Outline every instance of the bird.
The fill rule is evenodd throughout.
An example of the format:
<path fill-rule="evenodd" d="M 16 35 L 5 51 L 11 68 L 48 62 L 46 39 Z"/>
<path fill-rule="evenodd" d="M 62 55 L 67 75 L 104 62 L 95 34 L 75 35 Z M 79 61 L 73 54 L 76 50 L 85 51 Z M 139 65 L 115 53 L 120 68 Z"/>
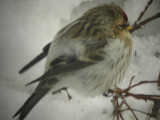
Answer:
<path fill-rule="evenodd" d="M 70 88 L 87 97 L 92 97 L 96 96 L 101 95 L 111 88 L 113 85 L 117 85 L 121 82 L 128 67 L 130 62 L 132 50 L 132 37 L 129 31 L 131 28 L 130 24 L 129 24 L 127 15 L 121 7 L 113 3 L 105 4 L 92 8 L 87 11 L 80 17 L 64 27 L 58 31 L 53 40 L 48 46 L 45 56 L 47 55 L 47 59 L 44 74 L 38 78 L 28 83 L 27 86 L 37 82 L 39 82 L 35 90 L 22 106 L 13 116 L 13 118 L 18 116 L 18 120 L 24 120 L 29 113 L 32 109 L 46 94 L 51 92 L 56 93 L 56 91 Z"/>

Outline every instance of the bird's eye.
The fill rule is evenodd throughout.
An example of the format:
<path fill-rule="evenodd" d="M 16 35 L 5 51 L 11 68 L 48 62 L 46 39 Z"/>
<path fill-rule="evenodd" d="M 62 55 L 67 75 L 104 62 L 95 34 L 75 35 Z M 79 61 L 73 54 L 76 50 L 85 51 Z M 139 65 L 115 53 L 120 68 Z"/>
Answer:
<path fill-rule="evenodd" d="M 123 25 L 119 25 L 120 30 L 121 29 L 125 29 L 126 28 L 126 24 L 121 24 Z"/>

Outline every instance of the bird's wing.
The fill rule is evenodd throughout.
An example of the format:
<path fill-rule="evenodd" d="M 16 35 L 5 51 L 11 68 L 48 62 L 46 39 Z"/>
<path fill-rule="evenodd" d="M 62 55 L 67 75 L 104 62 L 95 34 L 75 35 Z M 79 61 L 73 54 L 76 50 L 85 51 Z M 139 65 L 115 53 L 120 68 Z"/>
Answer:
<path fill-rule="evenodd" d="M 51 67 L 47 72 L 37 79 L 27 84 L 28 85 L 34 83 L 38 81 L 40 81 L 40 83 L 33 94 L 29 97 L 22 107 L 17 111 L 13 117 L 17 117 L 15 116 L 19 115 L 19 120 L 23 120 L 27 115 L 30 111 L 38 102 L 51 88 L 51 85 L 45 85 L 48 81 L 52 80 L 52 84 L 56 83 L 57 82 L 57 78 L 56 80 L 55 75 L 66 74 L 70 72 L 73 72 L 80 69 L 96 64 L 97 61 L 101 61 L 103 59 L 99 56 L 92 56 L 93 59 L 90 59 L 94 61 L 90 62 L 79 60 L 75 57 L 77 56 L 65 56 L 63 55 L 53 60 L 50 65 Z"/>
<path fill-rule="evenodd" d="M 43 51 L 31 61 L 22 68 L 19 72 L 20 74 L 26 71 L 34 65 L 40 61 L 48 55 L 48 51 L 51 43 L 48 43 L 43 49 Z"/>
<path fill-rule="evenodd" d="M 44 86 L 46 87 L 43 87 L 43 89 L 39 89 L 39 90 L 34 92 L 27 100 L 19 110 L 14 114 L 13 118 L 19 115 L 19 116 L 18 120 L 24 120 L 25 118 L 32 109 L 39 101 L 40 100 L 42 99 L 45 94 L 47 94 L 47 93 L 51 88 L 47 86 L 48 87 Z"/>
<path fill-rule="evenodd" d="M 88 49 L 92 48 L 90 49 L 92 50 L 87 50 L 92 52 L 89 53 L 91 53 L 95 52 L 94 49 L 97 49 L 97 47 L 103 47 L 104 45 L 104 41 L 101 40 L 106 38 L 101 34 L 103 34 L 102 31 L 100 24 L 99 27 L 97 24 L 93 24 L 87 21 L 88 20 L 83 20 L 77 19 L 77 20 L 64 27 L 64 28 L 59 31 L 55 37 L 55 40 L 53 41 L 59 41 L 60 43 L 64 41 L 68 41 L 67 42 L 71 40 L 72 41 L 80 41 L 87 46 L 84 46 Z M 30 62 L 22 68 L 19 72 L 20 73 L 22 73 L 26 71 L 41 60 L 47 56 L 48 54 L 49 48 L 50 50 L 51 43 L 48 43 L 43 49 L 43 51 L 36 57 Z M 89 27 L 86 29 L 87 26 L 91 26 Z M 101 44 L 102 45 L 97 45 L 97 44 Z M 101 42 L 98 41 L 100 40 Z M 93 30 L 94 28 L 94 32 Z M 92 51 L 93 48 L 93 52 Z"/>
<path fill-rule="evenodd" d="M 29 85 L 36 82 L 40 81 L 40 83 L 33 94 L 29 97 L 22 107 L 17 111 L 13 117 L 17 117 L 15 116 L 19 115 L 19 120 L 23 120 L 30 111 L 38 102 L 52 87 L 52 85 L 44 85 L 49 83 L 47 82 L 51 80 L 53 82 L 50 84 L 55 84 L 58 80 L 54 77 L 57 75 L 66 74 L 70 72 L 75 72 L 73 71 L 79 70 L 86 67 L 96 64 L 98 61 L 102 61 L 103 59 L 103 57 L 98 55 L 94 55 L 90 56 L 90 61 L 81 60 L 77 59 L 77 56 L 69 56 L 63 55 L 53 60 L 50 64 L 50 69 L 46 72 L 40 77 L 38 79 L 34 80 L 27 84 L 28 85 Z"/>
<path fill-rule="evenodd" d="M 39 81 L 43 82 L 42 81 L 48 80 L 53 78 L 57 75 L 65 74 L 76 71 L 77 70 L 79 70 L 86 67 L 96 64 L 97 61 L 100 61 L 104 59 L 100 56 L 96 55 L 91 57 L 90 60 L 93 60 L 89 62 L 87 61 L 78 60 L 76 57 L 77 56 L 67 56 L 67 57 L 63 55 L 64 56 L 61 56 L 53 60 L 50 65 L 52 67 L 40 77 L 39 78 L 32 81 L 25 85 L 29 85 Z"/>

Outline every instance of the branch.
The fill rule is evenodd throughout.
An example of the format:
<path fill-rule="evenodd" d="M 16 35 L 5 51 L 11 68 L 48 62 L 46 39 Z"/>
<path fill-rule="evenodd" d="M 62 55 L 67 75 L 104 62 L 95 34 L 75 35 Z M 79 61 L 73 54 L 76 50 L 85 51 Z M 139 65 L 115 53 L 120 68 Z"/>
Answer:
<path fill-rule="evenodd" d="M 141 113 L 147 115 L 151 117 L 155 117 L 155 115 L 153 114 L 148 113 L 135 109 L 131 108 L 132 110 L 133 111 Z M 129 110 L 131 110 L 127 108 L 122 110 L 120 111 L 123 112 L 124 112 Z"/>
<path fill-rule="evenodd" d="M 113 104 L 114 108 L 114 112 L 113 113 L 114 115 L 113 120 L 115 120 L 116 117 L 116 120 L 124 120 L 123 115 L 122 117 L 122 112 L 127 111 L 125 110 L 129 110 L 132 113 L 136 120 L 139 120 L 135 113 L 134 112 L 134 111 L 145 114 L 151 117 L 157 117 L 158 112 L 157 112 L 159 109 L 160 103 L 159 105 L 160 101 L 160 95 L 148 94 L 149 95 L 143 94 L 136 94 L 129 92 L 131 89 L 141 85 L 148 84 L 152 84 L 156 83 L 157 84 L 159 83 L 160 75 L 158 76 L 158 81 L 142 81 L 133 85 L 131 85 L 133 80 L 135 76 L 132 77 L 129 84 L 127 88 L 123 89 L 118 88 L 120 87 L 114 86 L 116 87 L 112 90 L 109 90 L 108 93 L 109 94 L 111 93 L 113 97 L 113 99 L 111 100 Z M 134 110 L 136 109 L 130 107 L 130 106 L 127 102 L 125 98 L 127 97 L 133 97 L 134 99 L 148 101 L 148 100 L 153 102 L 155 103 L 153 109 L 152 108 L 152 113 L 146 113 L 142 111 L 138 110 Z M 122 110 L 122 108 L 125 104 L 127 107 L 127 109 Z M 107 94 L 106 96 L 108 96 Z"/>
<path fill-rule="evenodd" d="M 160 73 L 159 71 L 158 80 L 157 78 L 158 83 L 158 87 L 160 87 Z"/>
<path fill-rule="evenodd" d="M 123 100 L 125 105 L 126 105 L 133 115 L 134 116 L 136 120 L 138 120 L 137 116 L 136 115 L 132 109 L 129 105 L 125 100 Z"/>
<path fill-rule="evenodd" d="M 124 91 L 128 91 L 133 88 L 140 85 L 144 84 L 157 83 L 159 82 L 156 81 L 142 81 L 138 83 L 128 87 L 127 89 L 123 90 Z M 132 80 L 132 79 L 131 78 L 131 80 Z"/>
<path fill-rule="evenodd" d="M 152 114 L 154 114 L 158 119 L 158 117 L 160 113 L 159 114 L 160 106 L 160 101 L 154 101 L 154 104 L 152 110 Z M 158 87 L 160 87 L 160 71 L 157 79 L 158 83 Z"/>
<path fill-rule="evenodd" d="M 148 3 L 144 10 L 141 12 L 138 18 L 135 22 L 133 26 L 134 28 L 137 24 L 137 22 L 141 20 L 144 14 L 152 3 L 153 1 L 154 0 L 150 0 L 149 2 L 148 0 Z"/>
<path fill-rule="evenodd" d="M 132 33 L 136 30 L 140 28 L 142 26 L 160 17 L 160 12 L 155 15 L 151 17 L 150 17 L 143 21 L 138 24 L 130 30 L 130 33 Z"/>
<path fill-rule="evenodd" d="M 139 94 L 135 94 L 128 92 L 126 93 L 125 93 L 124 97 L 130 97 L 130 96 L 135 98 L 136 99 L 142 99 L 146 101 L 149 100 L 155 102 L 159 102 L 160 100 L 160 95 L 149 95 Z"/>

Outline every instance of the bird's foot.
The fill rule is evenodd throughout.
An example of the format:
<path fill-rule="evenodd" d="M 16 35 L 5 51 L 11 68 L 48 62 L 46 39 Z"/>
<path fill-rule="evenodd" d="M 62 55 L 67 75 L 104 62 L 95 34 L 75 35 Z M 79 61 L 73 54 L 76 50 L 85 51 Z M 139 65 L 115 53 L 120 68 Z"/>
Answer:
<path fill-rule="evenodd" d="M 54 94 L 61 93 L 61 91 L 66 91 L 68 96 L 68 99 L 71 100 L 72 98 L 72 97 L 69 93 L 67 87 L 62 87 L 64 88 L 61 88 L 51 93 Z"/>
<path fill-rule="evenodd" d="M 109 97 L 113 96 L 113 92 L 115 92 L 111 89 L 110 88 L 107 92 L 103 93 L 104 98 L 105 97 Z"/>

